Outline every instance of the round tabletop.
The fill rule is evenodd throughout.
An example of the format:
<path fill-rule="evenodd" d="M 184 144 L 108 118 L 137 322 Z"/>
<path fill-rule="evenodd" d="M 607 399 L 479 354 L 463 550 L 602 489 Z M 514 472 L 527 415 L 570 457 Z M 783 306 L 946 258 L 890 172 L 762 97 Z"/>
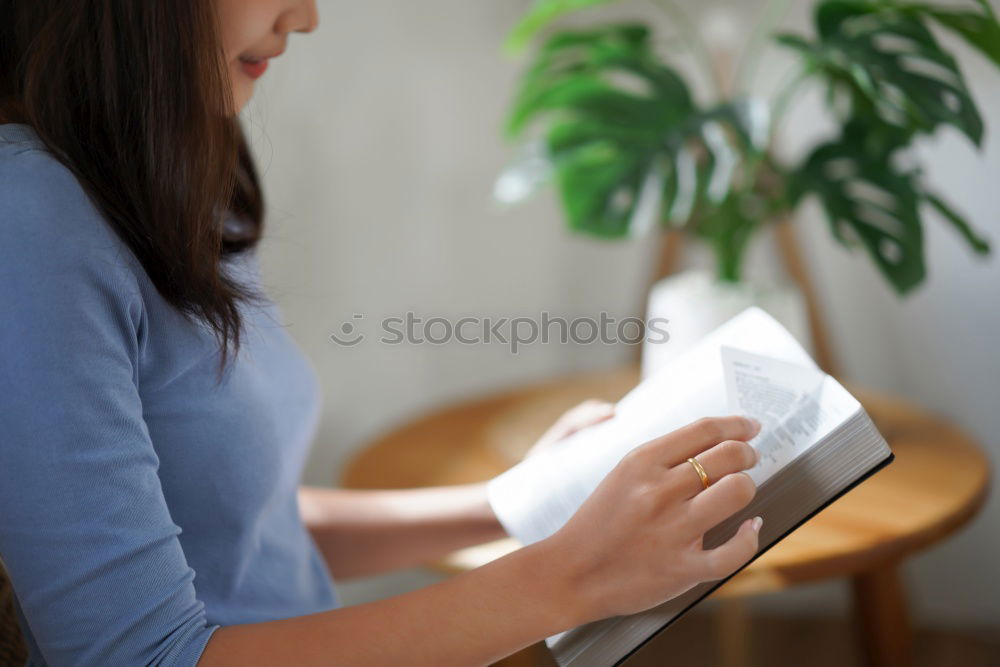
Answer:
<path fill-rule="evenodd" d="M 748 566 L 714 594 L 718 597 L 743 596 L 776 591 L 798 584 L 858 574 L 883 564 L 895 562 L 946 537 L 976 514 L 985 498 L 989 480 L 989 463 L 979 446 L 961 429 L 903 401 L 848 386 L 864 406 L 897 457 L 893 463 L 839 499 Z M 626 367 L 610 371 L 572 376 L 464 401 L 437 411 L 392 430 L 365 447 L 347 466 L 341 482 L 348 488 L 402 488 L 465 483 L 489 479 L 518 461 L 527 449 L 561 413 L 589 397 L 616 401 L 639 381 L 638 368 Z M 474 568 L 519 548 L 514 539 L 505 539 L 457 551 L 433 566 L 453 573 Z"/>

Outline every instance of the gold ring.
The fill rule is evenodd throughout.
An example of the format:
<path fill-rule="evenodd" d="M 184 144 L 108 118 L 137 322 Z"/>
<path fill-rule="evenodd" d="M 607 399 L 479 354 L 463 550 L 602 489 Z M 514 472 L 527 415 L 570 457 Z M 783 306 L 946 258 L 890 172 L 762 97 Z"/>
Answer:
<path fill-rule="evenodd" d="M 702 465 L 694 458 L 688 458 L 687 460 L 697 473 L 705 489 L 709 487 L 710 483 L 708 475 Z"/>

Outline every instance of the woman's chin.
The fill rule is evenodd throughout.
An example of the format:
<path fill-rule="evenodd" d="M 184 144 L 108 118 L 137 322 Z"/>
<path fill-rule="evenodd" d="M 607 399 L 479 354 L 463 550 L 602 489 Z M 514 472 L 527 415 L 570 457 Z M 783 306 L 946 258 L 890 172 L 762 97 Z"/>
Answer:
<path fill-rule="evenodd" d="M 233 115 L 238 115 L 247 105 L 252 97 L 254 89 L 252 84 L 248 85 L 243 85 L 235 86 L 232 94 L 233 106 L 234 110 Z"/>

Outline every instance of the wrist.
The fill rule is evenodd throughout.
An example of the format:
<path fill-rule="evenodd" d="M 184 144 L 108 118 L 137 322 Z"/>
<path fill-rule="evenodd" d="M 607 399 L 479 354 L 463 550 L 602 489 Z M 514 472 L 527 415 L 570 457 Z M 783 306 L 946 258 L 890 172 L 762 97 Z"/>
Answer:
<path fill-rule="evenodd" d="M 554 634 L 587 623 L 597 618 L 586 583 L 585 569 L 572 552 L 568 553 L 552 536 L 518 550 L 526 560 L 526 568 L 538 594 L 537 602 L 551 627 L 558 628 L 547 634 Z"/>

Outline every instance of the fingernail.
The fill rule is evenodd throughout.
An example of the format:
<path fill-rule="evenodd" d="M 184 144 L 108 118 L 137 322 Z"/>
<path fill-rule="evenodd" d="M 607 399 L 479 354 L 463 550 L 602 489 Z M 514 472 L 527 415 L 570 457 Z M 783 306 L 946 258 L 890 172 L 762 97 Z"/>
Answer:
<path fill-rule="evenodd" d="M 761 428 L 761 423 L 756 419 L 752 417 L 747 417 L 752 429 L 754 434 L 760 433 Z"/>
<path fill-rule="evenodd" d="M 762 517 L 758 516 L 752 520 L 751 526 L 755 533 L 759 531 L 763 522 Z"/>
<path fill-rule="evenodd" d="M 761 459 L 761 454 L 759 450 L 758 451 L 755 447 L 753 448 L 755 455 L 755 465 L 759 464 Z"/>

